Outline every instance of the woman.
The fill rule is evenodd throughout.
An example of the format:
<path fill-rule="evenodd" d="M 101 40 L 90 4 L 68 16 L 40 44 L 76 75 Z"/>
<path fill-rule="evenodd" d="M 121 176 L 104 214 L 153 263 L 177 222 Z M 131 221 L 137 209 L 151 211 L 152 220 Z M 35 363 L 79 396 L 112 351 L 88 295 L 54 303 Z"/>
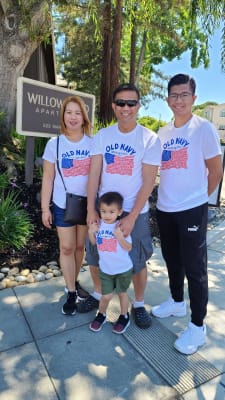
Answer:
<path fill-rule="evenodd" d="M 66 284 L 67 300 L 62 309 L 62 313 L 68 315 L 74 315 L 76 312 L 76 297 L 83 298 L 88 296 L 87 292 L 81 288 L 77 279 L 82 264 L 84 253 L 84 244 L 87 233 L 87 229 L 86 225 L 75 225 L 64 222 L 64 217 L 66 202 L 66 195 L 65 186 L 69 193 L 87 196 L 86 188 L 90 164 L 90 152 L 92 141 L 90 135 L 91 125 L 87 113 L 85 105 L 79 97 L 75 96 L 70 96 L 65 99 L 62 105 L 60 117 L 61 133 L 58 140 L 58 163 L 62 176 L 60 176 L 57 166 L 57 138 L 55 137 L 49 140 L 45 148 L 43 156 L 43 173 L 41 197 L 42 217 L 42 221 L 45 227 L 51 228 L 53 222 L 56 227 L 59 240 L 60 254 L 60 264 Z M 53 203 L 52 213 L 50 208 L 51 198 Z"/>

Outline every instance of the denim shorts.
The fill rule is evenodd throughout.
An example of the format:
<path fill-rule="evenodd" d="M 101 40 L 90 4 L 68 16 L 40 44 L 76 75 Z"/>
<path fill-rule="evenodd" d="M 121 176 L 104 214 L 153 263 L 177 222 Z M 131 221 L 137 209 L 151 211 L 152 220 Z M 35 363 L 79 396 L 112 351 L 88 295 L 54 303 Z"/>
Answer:
<path fill-rule="evenodd" d="M 75 225 L 73 224 L 64 222 L 64 217 L 65 209 L 58 207 L 54 202 L 53 205 L 52 209 L 53 215 L 53 224 L 57 227 L 71 227 Z"/>
<path fill-rule="evenodd" d="M 149 212 L 145 212 L 147 213 L 140 214 L 136 220 L 133 231 L 131 232 L 132 242 L 132 249 L 129 254 L 133 263 L 133 273 L 135 274 L 139 272 L 146 267 L 146 262 L 151 256 L 153 252 L 152 240 L 151 235 L 150 229 Z M 86 249 L 86 259 L 88 264 L 92 266 L 98 266 L 99 260 L 98 252 L 97 249 L 97 245 L 93 246 L 87 238 L 85 245 Z M 124 213 L 122 217 L 129 214 L 128 213 Z"/>

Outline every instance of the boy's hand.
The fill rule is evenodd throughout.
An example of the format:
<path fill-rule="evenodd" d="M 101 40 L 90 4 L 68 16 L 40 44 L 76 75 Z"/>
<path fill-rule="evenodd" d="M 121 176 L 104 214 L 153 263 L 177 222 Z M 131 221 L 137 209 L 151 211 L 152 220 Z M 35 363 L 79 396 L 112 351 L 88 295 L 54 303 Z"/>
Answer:
<path fill-rule="evenodd" d="M 89 230 L 88 228 L 89 232 L 89 233 L 94 234 L 98 231 L 99 227 L 97 222 L 94 222 L 89 225 Z"/>
<path fill-rule="evenodd" d="M 124 237 L 123 233 L 120 228 L 121 227 L 117 226 L 114 231 L 114 236 L 118 239 L 123 239 Z"/>
<path fill-rule="evenodd" d="M 117 226 L 116 227 L 114 231 L 114 235 L 117 239 L 120 244 L 121 247 L 125 250 L 129 252 L 131 250 L 132 246 L 132 244 L 126 240 L 126 237 L 125 239 L 124 234 L 121 229 L 119 225 Z"/>

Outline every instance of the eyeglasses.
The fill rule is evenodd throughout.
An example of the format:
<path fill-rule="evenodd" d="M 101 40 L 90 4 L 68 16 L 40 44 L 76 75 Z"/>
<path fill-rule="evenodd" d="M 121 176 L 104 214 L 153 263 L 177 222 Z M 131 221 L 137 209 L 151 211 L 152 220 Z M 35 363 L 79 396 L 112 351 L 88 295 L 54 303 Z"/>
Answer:
<path fill-rule="evenodd" d="M 128 107 L 133 107 L 137 105 L 139 101 L 137 100 L 129 100 L 117 99 L 119 100 L 115 100 L 114 103 L 116 106 L 120 107 L 124 107 L 126 105 L 130 106 Z"/>
<path fill-rule="evenodd" d="M 173 100 L 178 100 L 179 97 L 181 100 L 185 100 L 190 96 L 192 96 L 192 93 L 190 92 L 183 92 L 179 94 L 177 93 L 172 93 L 168 95 L 169 98 Z"/>

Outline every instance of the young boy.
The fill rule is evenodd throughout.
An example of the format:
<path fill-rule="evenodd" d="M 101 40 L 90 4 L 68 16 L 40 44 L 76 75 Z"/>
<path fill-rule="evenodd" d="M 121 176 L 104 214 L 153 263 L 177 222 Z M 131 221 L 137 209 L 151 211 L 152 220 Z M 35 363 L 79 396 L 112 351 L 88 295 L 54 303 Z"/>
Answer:
<path fill-rule="evenodd" d="M 92 331 L 97 332 L 101 330 L 103 325 L 106 321 L 106 311 L 109 303 L 112 298 L 114 289 L 118 295 L 120 300 L 121 313 L 113 328 L 113 332 L 117 334 L 123 334 L 130 324 L 128 309 L 129 300 L 126 292 L 131 282 L 133 265 L 129 253 L 132 247 L 130 235 L 125 238 L 119 226 L 118 219 L 122 215 L 123 197 L 117 192 L 107 192 L 99 198 L 100 226 L 96 223 L 91 224 L 88 231 L 90 240 L 92 244 L 97 244 L 99 256 L 99 277 L 101 281 L 102 291 L 102 295 L 99 306 L 99 310 L 95 318 L 89 327 Z"/>

